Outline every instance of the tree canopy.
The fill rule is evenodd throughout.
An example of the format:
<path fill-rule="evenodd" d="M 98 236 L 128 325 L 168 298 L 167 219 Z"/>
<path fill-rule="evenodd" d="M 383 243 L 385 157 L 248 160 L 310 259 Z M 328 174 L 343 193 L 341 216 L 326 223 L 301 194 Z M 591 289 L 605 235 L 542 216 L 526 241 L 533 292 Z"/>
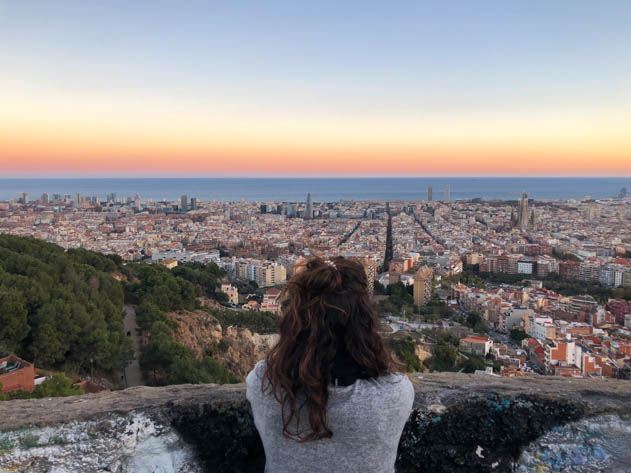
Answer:
<path fill-rule="evenodd" d="M 73 370 L 88 369 L 92 359 L 95 367 L 108 370 L 123 366 L 132 355 L 131 344 L 125 335 L 123 323 L 123 310 L 124 292 L 119 282 L 110 274 L 119 268 L 120 262 L 118 258 L 83 250 L 71 250 L 67 252 L 61 247 L 35 239 L 10 235 L 0 235 L 0 344 L 4 351 L 11 351 L 41 367 L 58 368 L 71 366 Z"/>

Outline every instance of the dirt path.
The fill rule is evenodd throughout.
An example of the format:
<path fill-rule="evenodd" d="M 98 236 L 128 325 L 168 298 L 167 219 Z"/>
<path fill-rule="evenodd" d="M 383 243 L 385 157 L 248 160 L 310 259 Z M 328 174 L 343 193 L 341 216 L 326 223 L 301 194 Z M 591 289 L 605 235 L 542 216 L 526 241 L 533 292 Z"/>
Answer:
<path fill-rule="evenodd" d="M 124 323 L 126 334 L 132 338 L 134 350 L 134 359 L 129 363 L 125 369 L 125 379 L 128 387 L 145 385 L 139 364 L 140 350 L 140 340 L 137 332 L 136 319 L 136 315 L 134 307 L 130 305 L 124 305 L 125 314 Z"/>

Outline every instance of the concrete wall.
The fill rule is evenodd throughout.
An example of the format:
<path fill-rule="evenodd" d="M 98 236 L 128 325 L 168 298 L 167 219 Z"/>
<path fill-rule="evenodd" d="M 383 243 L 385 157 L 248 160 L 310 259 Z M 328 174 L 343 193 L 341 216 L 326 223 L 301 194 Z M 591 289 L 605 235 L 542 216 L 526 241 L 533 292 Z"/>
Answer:
<path fill-rule="evenodd" d="M 9 465 L 17 471 L 100 471 L 139 472 L 134 466 L 144 462 L 148 471 L 194 471 L 247 473 L 263 471 L 265 459 L 262 446 L 253 422 L 242 384 L 234 385 L 186 385 L 157 388 L 139 387 L 122 391 L 65 398 L 6 402 L 0 404 L 0 468 Z M 528 461 L 537 461 L 537 443 L 549 433 L 555 434 L 562 425 L 571 430 L 580 422 L 601 422 L 602 415 L 614 416 L 626 428 L 631 407 L 631 381 L 603 379 L 565 379 L 535 376 L 520 379 L 452 373 L 410 375 L 416 389 L 415 407 L 401 438 L 397 460 L 397 473 L 428 471 L 442 473 L 511 472 L 522 459 L 522 452 L 536 450 Z M 179 469 L 155 469 L 194 460 L 198 463 Z M 104 452 L 90 461 L 85 452 Z M 67 443 L 60 442 L 58 432 L 64 439 L 76 439 Z M 27 461 L 31 470 L 18 470 Z M 21 448 L 19 439 L 25 436 L 27 440 Z"/>

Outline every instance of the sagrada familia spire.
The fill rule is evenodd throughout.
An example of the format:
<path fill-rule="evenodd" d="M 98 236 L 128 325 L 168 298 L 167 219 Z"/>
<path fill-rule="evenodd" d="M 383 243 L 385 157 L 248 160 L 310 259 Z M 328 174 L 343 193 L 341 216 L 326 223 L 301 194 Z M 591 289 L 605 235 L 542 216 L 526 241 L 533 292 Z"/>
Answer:
<path fill-rule="evenodd" d="M 517 213 L 516 215 L 513 209 L 511 212 L 511 227 L 518 228 L 523 231 L 526 231 L 535 227 L 535 213 L 534 208 L 531 209 L 530 216 L 528 210 L 528 197 L 526 192 L 522 192 L 522 197 L 518 205 Z"/>

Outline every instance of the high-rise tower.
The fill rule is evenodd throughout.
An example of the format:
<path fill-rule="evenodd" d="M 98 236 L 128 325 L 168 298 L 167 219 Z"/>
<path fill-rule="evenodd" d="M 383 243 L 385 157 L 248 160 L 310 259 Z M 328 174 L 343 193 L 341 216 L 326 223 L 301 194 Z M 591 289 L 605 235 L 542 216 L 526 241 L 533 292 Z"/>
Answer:
<path fill-rule="evenodd" d="M 428 201 L 432 201 L 433 199 L 433 194 L 432 196 L 433 191 L 432 186 L 428 186 L 427 193 L 427 199 Z"/>
<path fill-rule="evenodd" d="M 308 193 L 307 197 L 305 215 L 304 219 L 312 219 L 313 217 L 313 211 L 312 198 L 311 193 Z"/>
<path fill-rule="evenodd" d="M 444 202 L 450 202 L 450 189 L 449 185 L 446 185 L 444 192 Z"/>
<path fill-rule="evenodd" d="M 188 199 L 187 195 L 182 195 L 181 198 L 181 205 L 180 203 L 181 211 L 182 213 L 186 213 L 188 210 Z"/>
<path fill-rule="evenodd" d="M 527 193 L 523 191 L 521 200 L 519 205 L 518 216 L 518 224 L 519 228 L 523 231 L 527 229 L 528 225 L 528 200 Z"/>

